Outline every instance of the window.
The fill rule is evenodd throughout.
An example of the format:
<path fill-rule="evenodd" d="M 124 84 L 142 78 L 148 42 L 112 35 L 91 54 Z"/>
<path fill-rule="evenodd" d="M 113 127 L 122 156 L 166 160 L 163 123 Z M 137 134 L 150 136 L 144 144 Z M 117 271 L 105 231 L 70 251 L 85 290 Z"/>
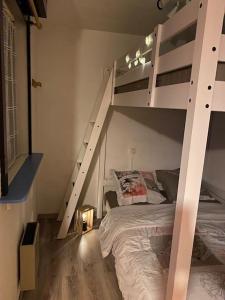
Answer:
<path fill-rule="evenodd" d="M 28 96 L 28 85 L 30 87 L 28 80 L 28 62 L 30 45 L 29 41 L 30 23 L 26 22 L 17 5 L 16 1 L 0 0 L 0 168 L 1 178 L 0 195 L 4 196 L 8 193 L 9 185 L 23 164 L 27 157 L 28 153 L 31 153 L 29 146 L 31 143 L 31 127 L 29 121 L 30 111 L 27 106 L 31 103 L 31 97 Z"/>
<path fill-rule="evenodd" d="M 3 10 L 3 30 L 4 52 L 4 70 L 5 76 L 4 80 L 5 84 L 5 92 L 6 114 L 6 121 L 7 143 L 7 150 L 8 168 L 10 168 L 16 160 L 17 156 L 17 125 L 16 114 L 17 110 L 16 99 L 16 79 L 15 60 L 16 56 L 15 47 L 15 29 L 14 20 L 8 9 L 4 5 Z"/>

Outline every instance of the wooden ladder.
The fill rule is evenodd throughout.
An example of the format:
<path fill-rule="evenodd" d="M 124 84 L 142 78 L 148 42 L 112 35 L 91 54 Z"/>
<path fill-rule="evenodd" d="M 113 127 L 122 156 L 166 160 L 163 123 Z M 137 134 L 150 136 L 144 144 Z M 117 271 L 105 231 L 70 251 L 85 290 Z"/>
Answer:
<path fill-rule="evenodd" d="M 100 135 L 107 115 L 108 110 L 112 102 L 112 98 L 114 93 L 114 68 L 111 72 L 109 79 L 107 83 L 101 103 L 96 116 L 95 120 L 91 119 L 88 125 L 80 152 L 71 177 L 68 186 L 64 199 L 63 204 L 59 213 L 58 220 L 62 220 L 59 232 L 57 238 L 60 239 L 66 238 L 70 224 L 76 209 L 77 204 L 89 169 Z"/>

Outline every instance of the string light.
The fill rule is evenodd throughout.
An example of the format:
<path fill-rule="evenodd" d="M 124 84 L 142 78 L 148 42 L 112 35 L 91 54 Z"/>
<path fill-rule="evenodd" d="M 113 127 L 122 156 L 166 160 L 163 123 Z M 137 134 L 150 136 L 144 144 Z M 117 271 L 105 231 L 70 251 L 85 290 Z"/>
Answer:
<path fill-rule="evenodd" d="M 142 65 L 145 65 L 146 61 L 146 58 L 144 57 L 140 57 L 139 60 Z"/>
<path fill-rule="evenodd" d="M 128 67 L 130 70 L 132 66 L 131 61 L 128 66 Z"/>
<path fill-rule="evenodd" d="M 152 44 L 153 40 L 151 34 L 145 37 L 145 43 L 148 47 Z"/>
<path fill-rule="evenodd" d="M 129 63 L 130 59 L 129 55 L 126 55 L 126 59 L 125 57 L 126 63 Z"/>
<path fill-rule="evenodd" d="M 139 61 L 137 60 L 135 60 L 134 63 L 135 66 L 137 66 Z"/>
<path fill-rule="evenodd" d="M 141 55 L 140 49 L 139 48 L 136 52 L 136 58 L 139 58 Z"/>

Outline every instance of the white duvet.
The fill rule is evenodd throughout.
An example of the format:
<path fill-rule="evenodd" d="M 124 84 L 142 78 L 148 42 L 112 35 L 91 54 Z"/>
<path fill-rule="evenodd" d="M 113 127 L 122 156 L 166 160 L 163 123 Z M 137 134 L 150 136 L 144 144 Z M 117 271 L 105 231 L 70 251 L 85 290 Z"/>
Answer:
<path fill-rule="evenodd" d="M 99 234 L 102 253 L 104 258 L 112 251 L 115 258 L 115 265 L 119 286 L 125 300 L 160 300 L 164 299 L 165 288 L 166 284 L 166 277 L 154 249 L 151 240 L 151 236 L 159 236 L 172 234 L 175 206 L 170 204 L 169 205 L 141 206 L 132 206 L 120 207 L 112 209 L 103 220 L 99 229 Z M 205 268 L 191 274 L 189 285 L 189 294 L 188 299 L 194 300 L 200 297 L 205 300 L 211 299 L 220 300 L 225 299 L 224 291 L 221 284 L 225 279 L 225 273 L 216 271 L 210 272 Z M 215 204 L 200 204 L 198 219 L 198 224 L 205 224 L 208 220 L 220 222 L 225 221 L 225 209 L 221 209 L 221 205 Z"/>

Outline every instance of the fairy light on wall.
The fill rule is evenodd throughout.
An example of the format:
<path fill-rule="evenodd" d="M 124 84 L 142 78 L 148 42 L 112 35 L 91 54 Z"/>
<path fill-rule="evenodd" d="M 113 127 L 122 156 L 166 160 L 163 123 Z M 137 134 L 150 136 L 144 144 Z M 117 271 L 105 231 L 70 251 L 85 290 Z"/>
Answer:
<path fill-rule="evenodd" d="M 135 54 L 136 55 L 131 57 L 128 53 L 125 57 L 125 59 L 127 66 L 127 68 L 130 69 L 133 67 L 137 67 L 140 64 L 144 66 L 147 62 L 147 58 L 146 55 L 151 51 L 151 47 L 153 43 L 153 39 L 152 34 L 149 34 L 149 35 L 145 37 L 145 45 L 147 46 L 147 50 L 146 47 L 143 47 L 143 49 L 139 48 L 135 53 Z"/>
<path fill-rule="evenodd" d="M 139 62 L 138 60 L 135 60 L 134 63 L 135 66 L 137 66 Z"/>
<path fill-rule="evenodd" d="M 153 42 L 153 39 L 151 34 L 145 37 L 145 42 L 146 46 L 150 47 Z"/>
<path fill-rule="evenodd" d="M 145 65 L 146 61 L 146 58 L 145 57 L 141 57 L 140 56 L 139 61 L 142 65 Z"/>
<path fill-rule="evenodd" d="M 126 55 L 126 59 L 125 57 L 126 63 L 129 63 L 130 59 L 129 55 Z"/>
<path fill-rule="evenodd" d="M 136 52 L 136 58 L 139 58 L 141 55 L 140 49 L 139 48 Z"/>

